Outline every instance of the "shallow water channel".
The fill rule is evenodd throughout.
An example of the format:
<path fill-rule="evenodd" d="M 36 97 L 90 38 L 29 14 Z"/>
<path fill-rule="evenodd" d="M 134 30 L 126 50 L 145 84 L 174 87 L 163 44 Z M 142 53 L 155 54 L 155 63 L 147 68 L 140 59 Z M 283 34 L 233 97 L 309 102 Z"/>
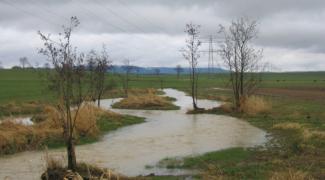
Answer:
<path fill-rule="evenodd" d="M 179 110 L 161 111 L 155 110 L 130 110 L 112 109 L 119 113 L 146 117 L 146 122 L 144 123 L 121 128 L 104 136 L 102 140 L 92 144 L 79 146 L 76 148 L 78 161 L 82 161 L 113 169 L 123 174 L 131 176 L 140 175 L 146 175 L 152 173 L 157 175 L 174 174 L 181 174 L 185 171 L 161 169 L 157 168 L 146 169 L 145 165 L 154 165 L 160 160 L 169 157 L 193 155 L 233 147 L 250 147 L 263 144 L 266 140 L 266 133 L 244 121 L 227 116 L 203 114 L 191 115 L 186 114 L 186 110 L 191 108 L 191 98 L 184 93 L 173 89 L 164 89 L 166 95 L 177 99 L 178 100 L 174 103 L 182 108 Z M 34 152 L 25 152 L 3 157 L 0 158 L 0 179 L 7 177 L 10 179 L 39 179 L 40 175 L 44 170 L 45 165 L 43 152 L 38 151 Z M 205 108 L 211 108 L 220 105 L 217 101 L 199 100 L 198 105 Z M 110 105 L 120 99 L 111 99 L 101 101 L 102 108 L 111 109 Z M 65 156 L 65 149 L 59 149 L 57 150 L 49 150 L 49 154 L 55 156 Z"/>

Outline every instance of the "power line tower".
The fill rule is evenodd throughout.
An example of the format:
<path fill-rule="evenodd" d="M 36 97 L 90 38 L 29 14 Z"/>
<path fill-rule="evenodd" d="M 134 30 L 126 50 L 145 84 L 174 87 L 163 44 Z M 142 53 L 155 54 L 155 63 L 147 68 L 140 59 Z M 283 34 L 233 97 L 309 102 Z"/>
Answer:
<path fill-rule="evenodd" d="M 216 53 L 218 52 L 216 48 L 215 49 L 215 44 L 220 43 L 220 38 L 216 37 L 218 36 L 209 35 L 207 36 L 202 36 L 200 37 L 200 41 L 202 44 L 206 44 L 203 49 L 198 51 L 200 53 L 205 54 L 203 55 L 208 55 L 208 73 L 209 77 L 212 77 L 215 72 L 215 70 L 217 63 L 215 59 L 214 53 Z M 181 48 L 180 52 L 184 52 L 186 50 L 182 49 Z"/>
<path fill-rule="evenodd" d="M 215 68 L 216 62 L 215 63 L 214 53 L 218 52 L 217 51 L 214 47 L 217 42 L 218 38 L 212 35 L 207 36 L 209 37 L 203 38 L 202 37 L 201 42 L 204 43 L 208 44 L 208 48 L 209 49 L 200 51 L 208 54 L 208 74 L 210 78 L 215 72 Z"/>
<path fill-rule="evenodd" d="M 209 41 L 208 57 L 208 73 L 210 77 L 212 73 L 213 75 L 214 73 L 214 58 L 213 54 L 214 54 L 213 42 L 213 38 L 210 34 Z"/>

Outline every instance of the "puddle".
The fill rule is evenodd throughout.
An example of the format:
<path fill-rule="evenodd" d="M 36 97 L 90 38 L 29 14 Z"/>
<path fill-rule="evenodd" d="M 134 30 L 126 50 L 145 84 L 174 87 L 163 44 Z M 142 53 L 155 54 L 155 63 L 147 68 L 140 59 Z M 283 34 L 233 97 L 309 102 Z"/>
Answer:
<path fill-rule="evenodd" d="M 175 175 L 184 173 L 185 171 L 165 169 L 159 169 L 155 168 L 151 169 L 146 168 L 146 165 L 154 165 L 160 160 L 166 157 L 184 156 L 197 154 L 234 147 L 250 147 L 262 144 L 266 142 L 266 133 L 244 121 L 231 117 L 219 115 L 200 114 L 192 115 L 185 114 L 186 110 L 191 108 L 191 98 L 187 96 L 183 92 L 171 89 L 165 89 L 165 94 L 178 100 L 174 103 L 182 108 L 179 110 L 165 111 L 153 110 L 129 110 L 113 109 L 115 112 L 145 117 L 147 122 L 122 128 L 109 134 L 105 135 L 101 141 L 96 143 L 76 147 L 78 161 L 83 161 L 95 164 L 102 167 L 108 167 L 128 176 L 145 175 L 153 173 L 157 175 L 162 175 L 171 174 Z M 43 152 L 25 152 L 0 158 L 0 179 L 10 176 L 14 179 L 38 179 L 41 173 L 44 169 Z M 198 100 L 199 107 L 210 108 L 220 105 L 218 102 L 207 100 Z M 109 100 L 101 100 L 102 108 L 111 109 L 109 105 L 121 99 L 111 99 Z M 65 149 L 50 150 L 49 154 L 57 156 L 61 156 L 65 155 Z"/>

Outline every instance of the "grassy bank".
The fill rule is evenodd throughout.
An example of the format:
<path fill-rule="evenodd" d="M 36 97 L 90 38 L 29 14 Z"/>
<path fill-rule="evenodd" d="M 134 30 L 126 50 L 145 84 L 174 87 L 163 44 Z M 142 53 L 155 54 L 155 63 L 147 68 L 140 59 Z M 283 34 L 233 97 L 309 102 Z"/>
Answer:
<path fill-rule="evenodd" d="M 201 89 L 200 98 L 220 99 L 220 95 L 229 102 L 221 107 L 208 110 L 200 113 L 221 114 L 228 115 L 243 119 L 247 121 L 253 125 L 263 129 L 271 135 L 270 141 L 263 147 L 259 147 L 246 149 L 240 148 L 236 148 L 213 152 L 193 157 L 189 157 L 167 158 L 161 161 L 158 166 L 169 168 L 183 168 L 200 170 L 202 172 L 199 177 L 205 179 L 272 179 L 277 180 L 292 179 L 325 179 L 325 112 L 324 114 L 325 101 L 307 99 L 304 97 L 278 96 L 278 94 L 274 94 L 270 96 L 263 95 L 263 96 L 257 94 L 246 106 L 242 113 L 234 112 L 231 107 L 231 95 L 229 91 L 212 89 Z"/>
<path fill-rule="evenodd" d="M 45 108 L 41 116 L 35 124 L 31 126 L 26 126 L 18 124 L 15 124 L 9 121 L 0 124 L 0 155 L 9 154 L 29 150 L 35 150 L 44 148 L 46 146 L 50 148 L 54 148 L 63 147 L 64 145 L 62 129 L 60 126 L 59 116 L 57 111 L 50 106 Z M 91 143 L 99 140 L 102 135 L 117 128 L 133 124 L 144 122 L 144 118 L 126 115 L 122 115 L 108 111 L 105 111 L 90 105 L 85 105 L 80 111 L 80 113 L 77 119 L 76 132 L 75 136 L 76 138 L 76 144 L 80 145 L 82 144 Z"/>

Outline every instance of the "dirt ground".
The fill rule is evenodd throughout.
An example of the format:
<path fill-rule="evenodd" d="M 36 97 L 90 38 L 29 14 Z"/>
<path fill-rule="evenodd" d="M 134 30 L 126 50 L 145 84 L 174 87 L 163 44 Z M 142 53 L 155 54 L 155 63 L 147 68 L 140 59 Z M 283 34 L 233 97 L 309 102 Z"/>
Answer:
<path fill-rule="evenodd" d="M 325 89 L 323 88 L 302 88 L 296 89 L 278 88 L 261 88 L 256 91 L 256 94 L 261 95 L 271 96 L 280 97 L 287 97 L 303 99 L 307 100 L 311 100 L 324 101 L 325 99 Z"/>

